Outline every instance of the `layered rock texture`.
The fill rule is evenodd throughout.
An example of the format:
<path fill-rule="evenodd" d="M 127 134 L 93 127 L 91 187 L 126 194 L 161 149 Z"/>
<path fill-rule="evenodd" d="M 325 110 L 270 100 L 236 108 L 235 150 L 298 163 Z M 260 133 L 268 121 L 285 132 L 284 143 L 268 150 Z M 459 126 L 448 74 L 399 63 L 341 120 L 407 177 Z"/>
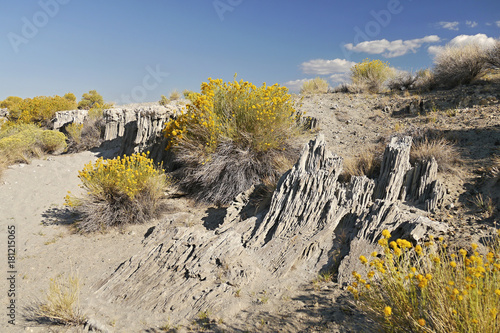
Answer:
<path fill-rule="evenodd" d="M 380 174 L 376 181 L 361 175 L 344 183 L 339 181 L 343 159 L 327 150 L 324 138 L 321 134 L 305 146 L 298 161 L 291 170 L 282 176 L 272 197 L 269 208 L 263 211 L 254 206 L 252 197 L 255 187 L 239 195 L 227 209 L 225 217 L 211 225 L 190 224 L 191 214 L 181 213 L 159 223 L 145 238 L 143 250 L 119 266 L 114 273 L 96 286 L 96 294 L 102 300 L 157 312 L 169 312 L 171 320 L 190 318 L 207 309 L 229 317 L 241 311 L 246 305 L 237 296 L 242 289 L 248 294 L 256 294 L 266 289 L 278 297 L 287 286 L 310 282 L 321 271 L 336 268 L 338 282 L 342 285 L 350 281 L 352 270 L 362 271 L 363 267 L 358 261 L 359 255 L 373 252 L 384 228 L 390 230 L 394 237 L 417 241 L 429 233 L 438 235 L 447 231 L 445 226 L 423 216 L 423 209 L 432 210 L 441 203 L 445 192 L 436 177 L 437 164 L 434 160 L 412 167 L 409 162 L 411 137 L 392 138 L 385 151 Z M 160 121 L 145 112 L 139 114 L 135 128 L 160 126 Z M 152 137 L 154 132 L 148 131 L 134 138 Z M 140 139 L 135 141 L 138 147 L 149 141 Z M 121 132 L 116 125 L 116 134 Z"/>

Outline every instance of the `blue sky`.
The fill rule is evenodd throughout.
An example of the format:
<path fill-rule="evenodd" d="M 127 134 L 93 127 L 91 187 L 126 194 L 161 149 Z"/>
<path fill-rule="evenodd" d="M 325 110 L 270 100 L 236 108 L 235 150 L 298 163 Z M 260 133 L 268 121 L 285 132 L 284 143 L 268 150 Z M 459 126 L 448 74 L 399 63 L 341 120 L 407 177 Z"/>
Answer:
<path fill-rule="evenodd" d="M 381 59 L 402 70 L 416 70 L 432 66 L 432 56 L 444 45 L 477 41 L 486 45 L 500 36 L 500 0 L 453 1 L 407 0 L 310 1 L 288 0 L 100 0 L 1 1 L 0 38 L 0 100 L 9 96 L 32 97 L 42 95 L 61 95 L 72 91 L 79 99 L 84 92 L 95 89 L 107 100 L 119 103 L 157 101 L 162 94 L 188 89 L 198 91 L 201 83 L 209 77 L 232 80 L 234 74 L 257 85 L 279 83 L 296 90 L 304 80 L 320 76 L 328 80 L 333 87 L 345 79 L 351 65 L 366 58 Z"/>

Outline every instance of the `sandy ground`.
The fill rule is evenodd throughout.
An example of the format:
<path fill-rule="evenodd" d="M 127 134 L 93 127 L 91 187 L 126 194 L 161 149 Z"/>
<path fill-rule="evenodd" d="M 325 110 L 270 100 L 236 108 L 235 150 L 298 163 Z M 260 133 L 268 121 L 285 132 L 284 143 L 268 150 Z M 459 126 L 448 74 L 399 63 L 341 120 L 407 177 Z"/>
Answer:
<path fill-rule="evenodd" d="M 93 286 L 141 249 L 144 235 L 157 221 L 100 234 L 86 236 L 74 233 L 71 224 L 75 219 L 63 206 L 66 192 L 79 193 L 78 171 L 87 163 L 101 156 L 113 156 L 113 150 L 100 150 L 69 155 L 52 156 L 34 161 L 28 165 L 12 165 L 5 171 L 0 181 L 0 247 L 5 255 L 2 264 L 4 275 L 0 284 L 2 306 L 15 299 L 16 315 L 15 326 L 9 325 L 5 306 L 0 318 L 0 332 L 80 332 L 82 328 L 49 326 L 26 320 L 24 309 L 43 299 L 51 278 L 77 271 L 82 284 L 81 308 L 91 318 L 106 326 L 110 332 L 160 332 L 160 327 L 168 324 L 171 329 L 179 323 L 170 323 L 167 314 L 153 314 L 102 303 L 93 296 Z M 492 216 L 476 210 L 471 203 L 472 196 L 482 193 L 491 197 L 496 206 L 500 198 L 498 188 L 489 183 L 485 175 L 492 156 L 499 155 L 500 135 L 500 108 L 498 103 L 477 109 L 457 108 L 452 118 L 444 112 L 429 115 L 417 115 L 409 117 L 394 117 L 379 106 L 386 102 L 387 97 L 374 95 L 356 96 L 341 94 L 328 94 L 304 98 L 302 109 L 320 120 L 319 130 L 324 132 L 330 149 L 335 153 L 345 158 L 358 156 L 363 149 L 377 146 L 383 138 L 397 131 L 403 132 L 414 127 L 429 128 L 438 131 L 455 143 L 463 161 L 451 173 L 442 175 L 447 185 L 449 194 L 447 205 L 454 204 L 432 216 L 437 220 L 452 224 L 467 239 L 484 226 L 494 224 L 498 217 L 498 210 Z M 238 332 L 248 331 L 285 332 L 351 332 L 358 331 L 362 316 L 349 305 L 344 293 L 332 281 L 313 285 L 296 286 L 282 299 L 271 299 L 265 304 L 255 304 L 230 320 L 217 321 L 217 313 L 210 316 L 214 321 L 209 325 L 194 322 L 179 329 Z M 182 212 L 193 214 L 195 223 L 201 223 L 209 207 L 197 206 L 186 198 L 169 199 L 166 215 Z M 9 298 L 8 291 L 7 243 L 9 226 L 15 226 L 16 257 L 14 265 L 16 298 Z"/>

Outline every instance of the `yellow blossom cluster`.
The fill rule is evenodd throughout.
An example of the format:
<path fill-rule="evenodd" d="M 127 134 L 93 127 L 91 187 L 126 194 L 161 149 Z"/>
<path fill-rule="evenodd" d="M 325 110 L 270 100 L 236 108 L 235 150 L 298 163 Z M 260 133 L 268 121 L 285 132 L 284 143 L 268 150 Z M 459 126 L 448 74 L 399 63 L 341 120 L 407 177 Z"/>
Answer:
<path fill-rule="evenodd" d="M 185 110 L 175 119 L 167 122 L 163 133 L 168 140 L 167 149 L 174 147 L 182 140 L 191 140 L 204 147 L 207 154 L 214 152 L 221 139 L 229 139 L 236 143 L 253 149 L 257 151 L 266 151 L 270 149 L 280 149 L 285 140 L 292 134 L 292 129 L 296 122 L 294 106 L 287 88 L 276 85 L 268 86 L 264 83 L 261 87 L 257 87 L 250 82 L 242 81 L 225 82 L 221 79 L 208 78 L 208 82 L 204 82 L 201 86 L 201 94 L 191 94 L 192 103 L 187 105 Z"/>
<path fill-rule="evenodd" d="M 371 254 L 371 260 L 362 255 L 358 258 L 367 270 L 366 277 L 353 270 L 354 281 L 348 288 L 360 305 L 386 328 L 391 330 L 403 327 L 431 327 L 435 328 L 440 327 L 437 331 L 476 332 L 500 332 L 500 319 L 498 315 L 500 308 L 500 233 L 487 245 L 488 250 L 483 250 L 475 243 L 470 244 L 470 251 L 462 248 L 455 253 L 449 250 L 442 237 L 436 242 L 432 236 L 422 245 L 418 244 L 414 246 L 411 242 L 402 239 L 392 240 L 389 230 L 384 230 L 378 242 L 383 251 L 380 255 L 375 251 Z M 442 329 L 443 322 L 448 325 L 446 329 Z"/>
<path fill-rule="evenodd" d="M 79 177 L 82 182 L 81 187 L 85 189 L 88 195 L 95 196 L 99 198 L 107 198 L 111 196 L 121 195 L 125 195 L 132 199 L 140 192 L 147 190 L 147 187 L 151 185 L 150 181 L 159 177 L 164 181 L 165 175 L 162 171 L 157 168 L 152 160 L 148 158 L 146 153 L 134 154 L 130 156 L 118 157 L 114 159 L 107 159 L 99 158 L 95 163 L 89 162 L 79 173 Z M 66 195 L 66 204 L 73 207 L 78 205 L 79 201 L 70 195 Z"/>
<path fill-rule="evenodd" d="M 54 116 L 55 112 L 65 110 L 71 110 L 76 108 L 76 102 L 69 95 L 71 94 L 67 94 L 63 97 L 57 96 L 50 97 L 46 96 L 38 96 L 33 98 L 19 99 L 21 98 L 10 97 L 1 103 L 8 105 L 9 111 L 9 117 L 11 121 L 16 121 L 20 123 L 35 123 L 45 125 Z"/>

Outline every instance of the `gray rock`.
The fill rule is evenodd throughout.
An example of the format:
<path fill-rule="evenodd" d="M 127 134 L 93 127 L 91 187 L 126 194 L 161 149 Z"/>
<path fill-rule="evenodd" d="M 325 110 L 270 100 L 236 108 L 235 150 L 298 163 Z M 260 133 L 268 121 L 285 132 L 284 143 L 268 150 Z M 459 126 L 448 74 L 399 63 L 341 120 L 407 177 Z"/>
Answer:
<path fill-rule="evenodd" d="M 250 305 L 242 299 L 234 297 L 235 290 L 240 289 L 249 294 L 267 290 L 277 290 L 288 281 L 293 281 L 293 285 L 309 282 L 321 271 L 332 266 L 331 250 L 339 248 L 341 255 L 338 259 L 338 282 L 343 285 L 351 280 L 353 270 L 361 271 L 363 267 L 358 259 L 361 254 L 366 255 L 375 249 L 383 229 L 388 229 L 394 237 L 418 241 L 428 233 L 438 234 L 447 232 L 447 226 L 418 215 L 419 210 L 410 205 L 431 201 L 441 194 L 434 180 L 435 161 L 412 169 L 409 162 L 410 137 L 393 138 L 386 150 L 379 178 L 375 181 L 364 176 L 354 177 L 347 183 L 339 182 L 339 176 L 342 171 L 342 158 L 328 151 L 323 135 L 321 134 L 305 146 L 299 159 L 292 169 L 283 175 L 271 200 L 269 210 L 252 215 L 250 207 L 253 188 L 237 196 L 216 230 L 207 229 L 198 224 L 191 227 L 180 225 L 172 219 L 161 222 L 145 240 L 143 250 L 122 264 L 107 278 L 97 285 L 97 296 L 106 300 L 156 312 L 170 312 L 172 320 L 191 318 L 206 308 L 229 317 Z"/>

